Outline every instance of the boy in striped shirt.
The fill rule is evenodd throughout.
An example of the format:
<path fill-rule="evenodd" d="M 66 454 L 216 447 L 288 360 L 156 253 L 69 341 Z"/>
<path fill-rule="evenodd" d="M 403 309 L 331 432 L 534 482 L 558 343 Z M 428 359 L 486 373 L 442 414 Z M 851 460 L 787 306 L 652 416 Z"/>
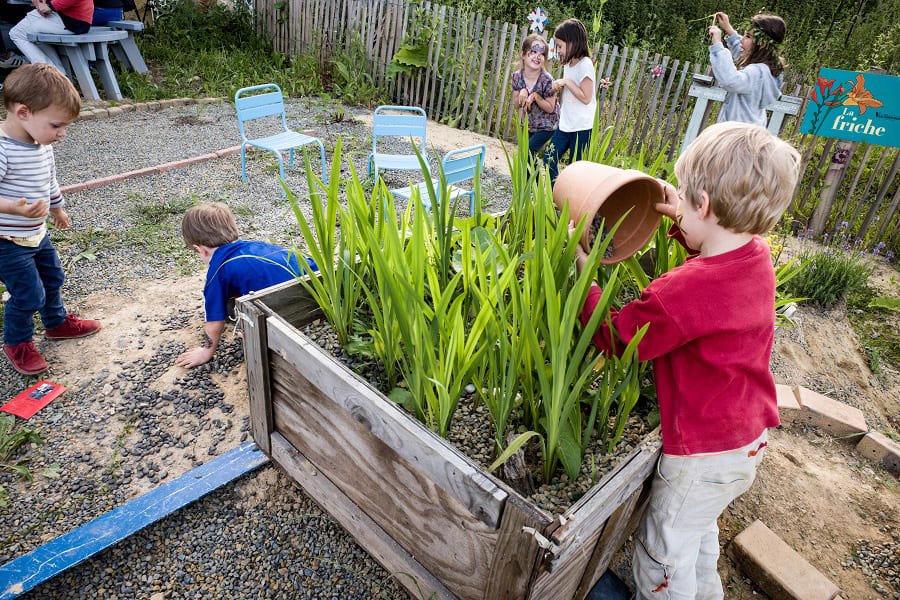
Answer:
<path fill-rule="evenodd" d="M 4 87 L 4 101 L 8 116 L 0 125 L 0 278 L 11 296 L 4 309 L 3 334 L 3 350 L 15 369 L 21 373 L 31 375 L 48 369 L 48 364 L 34 346 L 34 312 L 40 312 L 47 340 L 83 337 L 95 333 L 102 326 L 96 320 L 82 320 L 65 311 L 60 290 L 65 277 L 57 253 L 47 234 L 45 222 L 48 214 L 56 228 L 65 229 L 70 223 L 57 181 L 53 152 L 50 144 L 63 138 L 67 127 L 80 112 L 80 96 L 69 80 L 53 66 L 46 64 L 29 64 L 17 69 L 7 77 Z"/>

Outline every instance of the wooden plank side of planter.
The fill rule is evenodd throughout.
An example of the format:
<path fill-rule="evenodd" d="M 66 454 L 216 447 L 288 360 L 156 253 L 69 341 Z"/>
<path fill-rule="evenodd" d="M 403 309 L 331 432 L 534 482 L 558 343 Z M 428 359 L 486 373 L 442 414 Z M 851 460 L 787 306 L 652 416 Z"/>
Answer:
<path fill-rule="evenodd" d="M 273 428 L 268 359 L 266 317 L 262 310 L 257 306 L 253 300 L 240 306 L 244 339 L 245 358 L 247 365 L 247 374 L 252 436 L 256 443 L 267 455 L 271 455 L 270 436 Z"/>
<path fill-rule="evenodd" d="M 370 518 L 304 456 L 298 451 L 280 434 L 275 432 L 272 437 L 272 459 L 300 485 L 307 494 L 325 510 L 347 531 L 402 585 L 414 596 L 422 593 L 429 598 L 434 593 L 439 600 L 452 600 L 456 598 L 450 591 Z"/>
<path fill-rule="evenodd" d="M 291 362 L 315 387 L 323 391 L 358 422 L 364 424 L 373 435 L 395 450 L 404 459 L 426 474 L 439 486 L 463 505 L 477 518 L 494 530 L 498 528 L 503 505 L 509 495 L 466 457 L 381 394 L 361 378 L 277 316 L 268 318 L 269 348 Z"/>
<path fill-rule="evenodd" d="M 518 600 L 525 598 L 536 570 L 541 549 L 536 537 L 527 531 L 526 526 L 538 531 L 549 524 L 546 517 L 536 512 L 531 504 L 516 494 L 511 494 L 506 502 L 498 540 L 483 600 Z"/>
<path fill-rule="evenodd" d="M 481 600 L 498 536 L 496 531 L 484 524 L 412 463 L 407 461 L 369 430 L 365 421 L 346 411 L 325 392 L 310 382 L 287 360 L 272 351 L 270 359 L 275 430 L 283 436 L 377 524 L 461 599 Z"/>
<path fill-rule="evenodd" d="M 322 316 L 319 306 L 297 280 L 291 280 L 265 289 L 259 292 L 253 292 L 238 299 L 238 305 L 255 301 L 257 306 L 268 316 L 277 314 L 285 321 L 291 325 L 298 328 Z"/>
<path fill-rule="evenodd" d="M 582 498 L 566 512 L 564 522 L 552 533 L 551 540 L 560 547 L 549 567 L 550 572 L 565 564 L 576 552 L 583 552 L 582 544 L 599 529 L 615 510 L 627 500 L 636 490 L 640 489 L 652 471 L 660 453 L 661 441 L 658 436 L 653 436 L 650 441 L 645 439 L 628 458 L 622 461 Z"/>
<path fill-rule="evenodd" d="M 607 569 L 616 551 L 620 548 L 631 531 L 630 525 L 642 493 L 650 487 L 646 485 L 637 491 L 611 515 L 604 526 L 603 531 L 585 568 L 579 585 L 575 595 L 576 600 L 583 600 L 590 592 L 595 584 Z"/>

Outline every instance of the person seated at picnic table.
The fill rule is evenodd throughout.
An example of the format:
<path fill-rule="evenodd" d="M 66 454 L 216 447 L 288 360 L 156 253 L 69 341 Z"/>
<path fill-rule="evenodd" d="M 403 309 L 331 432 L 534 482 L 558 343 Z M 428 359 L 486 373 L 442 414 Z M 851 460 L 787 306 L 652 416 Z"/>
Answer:
<path fill-rule="evenodd" d="M 133 0 L 94 0 L 93 25 L 98 26 L 104 26 L 109 22 L 123 20 L 124 12 L 135 10 L 135 5 Z"/>
<path fill-rule="evenodd" d="M 32 0 L 33 9 L 10 31 L 10 38 L 31 63 L 46 63 L 53 64 L 49 56 L 35 43 L 28 40 L 28 34 L 32 33 L 81 34 L 85 33 L 90 29 L 94 10 L 93 0 Z"/>
<path fill-rule="evenodd" d="M 30 3 L 22 4 L 17 2 L 11 3 L 6 0 L 0 0 L 0 21 L 13 25 L 22 20 L 30 9 Z M 29 63 L 25 57 L 6 46 L 4 38 L 0 35 L 0 69 L 11 69 Z"/>

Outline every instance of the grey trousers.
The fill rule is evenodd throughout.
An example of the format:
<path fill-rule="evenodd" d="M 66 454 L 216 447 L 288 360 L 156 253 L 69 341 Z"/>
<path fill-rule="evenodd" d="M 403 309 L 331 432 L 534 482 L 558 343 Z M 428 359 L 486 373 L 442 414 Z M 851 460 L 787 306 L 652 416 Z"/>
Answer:
<path fill-rule="evenodd" d="M 650 503 L 641 520 L 635 540 L 633 570 L 637 599 L 718 600 L 723 599 L 723 590 L 717 567 L 719 552 L 717 518 L 731 501 L 751 488 L 767 439 L 766 430 L 757 439 L 742 448 L 724 453 L 684 456 L 662 455 L 652 483 Z"/>

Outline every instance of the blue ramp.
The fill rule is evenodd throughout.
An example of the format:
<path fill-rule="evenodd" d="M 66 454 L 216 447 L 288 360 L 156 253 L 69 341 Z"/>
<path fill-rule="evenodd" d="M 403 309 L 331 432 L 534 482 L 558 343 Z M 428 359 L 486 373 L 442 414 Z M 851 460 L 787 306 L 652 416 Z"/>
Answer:
<path fill-rule="evenodd" d="M 222 486 L 268 462 L 268 458 L 257 448 L 254 442 L 248 442 L 128 502 L 0 567 L 0 600 L 13 599 L 75 565 Z"/>

